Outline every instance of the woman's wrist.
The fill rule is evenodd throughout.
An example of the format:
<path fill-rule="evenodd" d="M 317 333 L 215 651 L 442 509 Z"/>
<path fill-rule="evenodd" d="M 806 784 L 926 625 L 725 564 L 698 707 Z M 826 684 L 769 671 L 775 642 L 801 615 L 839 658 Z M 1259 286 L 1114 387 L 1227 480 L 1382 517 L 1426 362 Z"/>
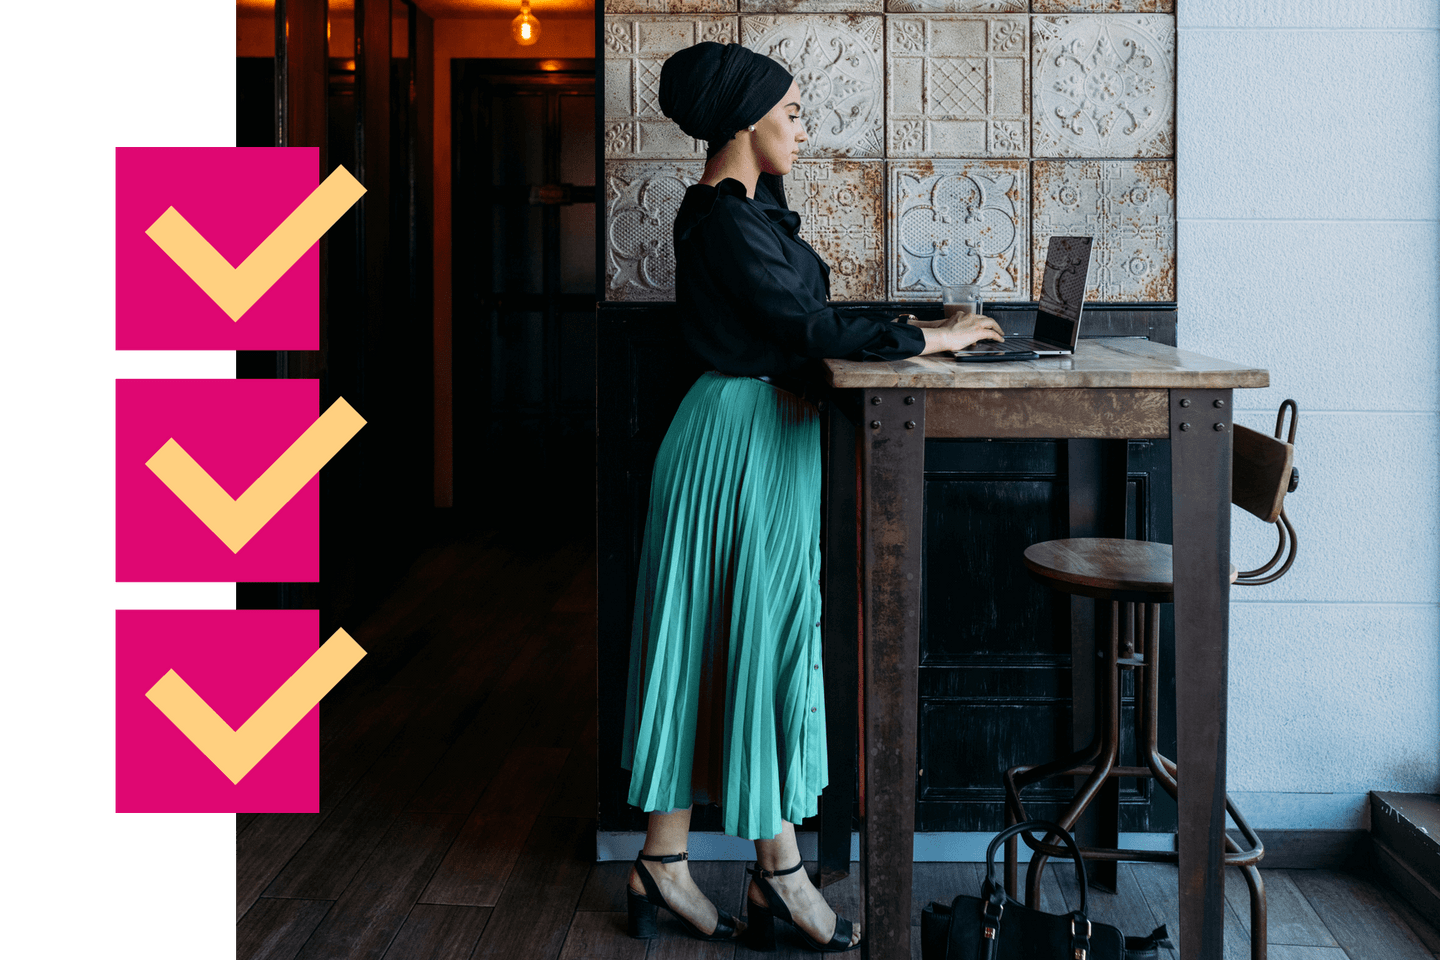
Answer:
<path fill-rule="evenodd" d="M 920 355 L 927 355 L 957 349 L 953 344 L 952 331 L 948 328 L 933 326 L 925 326 L 921 328 L 925 341 L 925 347 Z"/>

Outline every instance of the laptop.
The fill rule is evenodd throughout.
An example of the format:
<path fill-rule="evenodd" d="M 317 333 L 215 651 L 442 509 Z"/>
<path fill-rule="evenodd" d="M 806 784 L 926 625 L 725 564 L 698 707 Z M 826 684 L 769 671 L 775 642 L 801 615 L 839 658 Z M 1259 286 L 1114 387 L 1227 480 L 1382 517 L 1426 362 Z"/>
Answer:
<path fill-rule="evenodd" d="M 984 340 L 953 353 L 958 360 L 1024 357 L 1073 354 L 1078 338 L 1090 263 L 1093 237 L 1053 236 L 1049 241 L 1033 338 L 1009 337 L 1002 343 Z"/>

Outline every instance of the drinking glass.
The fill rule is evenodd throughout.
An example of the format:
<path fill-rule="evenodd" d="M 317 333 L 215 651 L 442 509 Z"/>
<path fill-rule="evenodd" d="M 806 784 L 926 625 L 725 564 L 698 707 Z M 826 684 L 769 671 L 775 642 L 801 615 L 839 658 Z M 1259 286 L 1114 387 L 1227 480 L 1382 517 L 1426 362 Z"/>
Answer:
<path fill-rule="evenodd" d="M 977 284 L 943 285 L 943 303 L 944 315 L 947 320 L 959 312 L 964 311 L 980 315 L 982 306 L 981 289 Z"/>

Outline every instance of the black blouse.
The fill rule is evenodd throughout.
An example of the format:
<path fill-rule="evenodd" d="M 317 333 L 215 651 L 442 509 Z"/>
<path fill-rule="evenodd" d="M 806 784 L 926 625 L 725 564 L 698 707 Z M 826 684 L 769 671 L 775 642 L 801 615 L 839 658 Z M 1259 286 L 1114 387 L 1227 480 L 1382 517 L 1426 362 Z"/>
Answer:
<path fill-rule="evenodd" d="M 733 375 L 773 375 L 797 371 L 812 358 L 868 360 L 902 359 L 920 354 L 925 346 L 921 328 L 850 315 L 829 303 L 829 267 L 799 234 L 799 214 L 769 201 L 767 192 L 757 190 L 757 198 L 748 198 L 743 184 L 728 178 L 713 186 L 698 183 L 688 188 L 675 220 L 676 292 L 683 335 L 693 350 L 716 370 Z"/>

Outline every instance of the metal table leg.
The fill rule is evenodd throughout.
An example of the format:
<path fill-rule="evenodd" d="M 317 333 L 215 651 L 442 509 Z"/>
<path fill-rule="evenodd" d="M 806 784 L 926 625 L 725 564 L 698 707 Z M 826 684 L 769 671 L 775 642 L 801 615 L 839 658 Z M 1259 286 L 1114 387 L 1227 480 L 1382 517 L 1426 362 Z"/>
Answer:
<path fill-rule="evenodd" d="M 888 960 L 909 960 L 917 745 L 917 714 L 923 506 L 925 391 L 913 389 L 864 389 L 858 425 L 862 489 L 864 630 L 863 647 L 865 813 L 861 839 L 862 876 L 865 896 L 864 957 Z"/>
<path fill-rule="evenodd" d="M 1232 414 L 1232 390 L 1171 389 L 1170 393 L 1178 754 L 1180 955 L 1189 960 L 1223 960 L 1224 881 L 1222 862 L 1225 841 L 1227 672 Z"/>

